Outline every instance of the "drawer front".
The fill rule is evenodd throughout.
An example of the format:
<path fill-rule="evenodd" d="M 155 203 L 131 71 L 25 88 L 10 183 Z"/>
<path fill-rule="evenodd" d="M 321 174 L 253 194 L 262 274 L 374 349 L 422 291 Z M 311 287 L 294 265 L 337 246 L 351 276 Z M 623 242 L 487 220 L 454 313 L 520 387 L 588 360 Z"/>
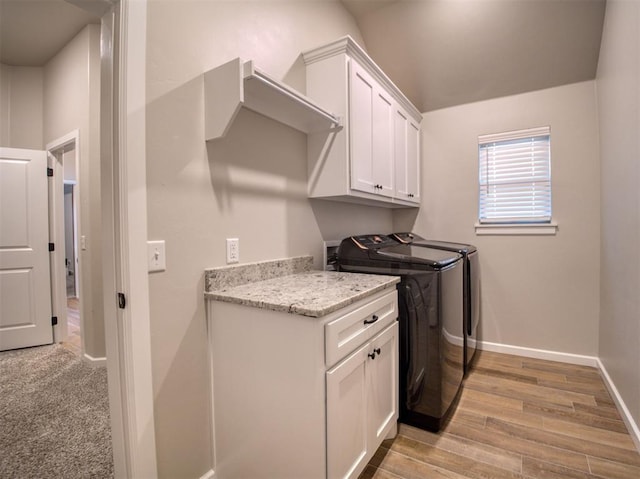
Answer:
<path fill-rule="evenodd" d="M 329 369 L 335 364 L 397 319 L 397 293 L 394 289 L 388 293 L 330 322 L 325 325 L 325 345 L 326 365 Z"/>

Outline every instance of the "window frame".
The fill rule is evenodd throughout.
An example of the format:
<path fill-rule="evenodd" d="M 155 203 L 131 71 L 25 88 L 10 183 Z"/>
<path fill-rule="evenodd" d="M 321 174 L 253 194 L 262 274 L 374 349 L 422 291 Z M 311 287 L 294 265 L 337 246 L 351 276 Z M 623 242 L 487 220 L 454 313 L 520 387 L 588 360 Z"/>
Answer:
<path fill-rule="evenodd" d="M 477 220 L 475 227 L 477 235 L 541 235 L 556 234 L 557 224 L 553 219 L 551 160 L 551 130 L 550 126 L 539 127 L 478 136 L 478 193 L 477 197 L 478 201 Z M 547 177 L 542 182 L 548 182 L 548 203 L 549 215 L 542 217 L 531 217 L 525 216 L 501 219 L 500 218 L 482 219 L 483 188 L 488 189 L 487 181 L 483 183 L 482 172 L 482 148 L 489 144 L 503 143 L 538 138 L 547 137 L 548 152 L 546 169 Z"/>

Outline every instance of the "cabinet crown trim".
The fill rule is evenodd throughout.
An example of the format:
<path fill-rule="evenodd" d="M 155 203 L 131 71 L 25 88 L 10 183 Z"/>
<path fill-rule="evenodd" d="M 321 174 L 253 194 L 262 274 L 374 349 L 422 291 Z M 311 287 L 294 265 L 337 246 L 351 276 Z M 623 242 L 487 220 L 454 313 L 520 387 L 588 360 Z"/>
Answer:
<path fill-rule="evenodd" d="M 355 59 L 361 64 L 393 95 L 395 99 L 413 118 L 416 122 L 420 123 L 422 119 L 422 114 L 365 51 L 349 34 L 332 42 L 317 48 L 307 51 L 302 54 L 305 65 L 309 65 L 318 61 L 341 54 L 345 54 Z"/>

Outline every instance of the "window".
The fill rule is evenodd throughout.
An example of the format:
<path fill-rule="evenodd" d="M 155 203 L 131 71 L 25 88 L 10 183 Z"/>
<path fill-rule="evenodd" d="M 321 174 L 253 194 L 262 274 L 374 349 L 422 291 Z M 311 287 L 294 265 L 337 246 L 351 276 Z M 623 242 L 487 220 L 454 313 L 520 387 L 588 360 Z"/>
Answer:
<path fill-rule="evenodd" d="M 542 127 L 531 129 L 483 136 L 479 137 L 479 226 L 512 224 L 525 225 L 550 224 L 552 208 L 551 201 L 550 140 L 550 127 Z"/>

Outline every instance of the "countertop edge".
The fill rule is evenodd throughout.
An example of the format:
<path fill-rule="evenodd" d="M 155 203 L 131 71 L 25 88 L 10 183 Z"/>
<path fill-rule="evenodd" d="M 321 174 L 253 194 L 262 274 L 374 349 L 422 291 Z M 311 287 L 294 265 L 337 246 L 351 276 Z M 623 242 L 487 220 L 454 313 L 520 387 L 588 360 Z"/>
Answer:
<path fill-rule="evenodd" d="M 325 316 L 367 297 L 375 294 L 379 292 L 393 287 L 400 282 L 400 278 L 396 276 L 384 276 L 387 280 L 364 291 L 359 292 L 322 308 L 313 308 L 306 307 L 302 304 L 293 303 L 288 305 L 279 303 L 257 300 L 245 297 L 240 298 L 227 291 L 207 291 L 204 294 L 206 300 L 213 300 L 236 304 L 251 307 L 317 318 Z M 375 275 L 381 279 L 383 276 Z M 295 275 L 287 275 L 290 277 Z"/>

